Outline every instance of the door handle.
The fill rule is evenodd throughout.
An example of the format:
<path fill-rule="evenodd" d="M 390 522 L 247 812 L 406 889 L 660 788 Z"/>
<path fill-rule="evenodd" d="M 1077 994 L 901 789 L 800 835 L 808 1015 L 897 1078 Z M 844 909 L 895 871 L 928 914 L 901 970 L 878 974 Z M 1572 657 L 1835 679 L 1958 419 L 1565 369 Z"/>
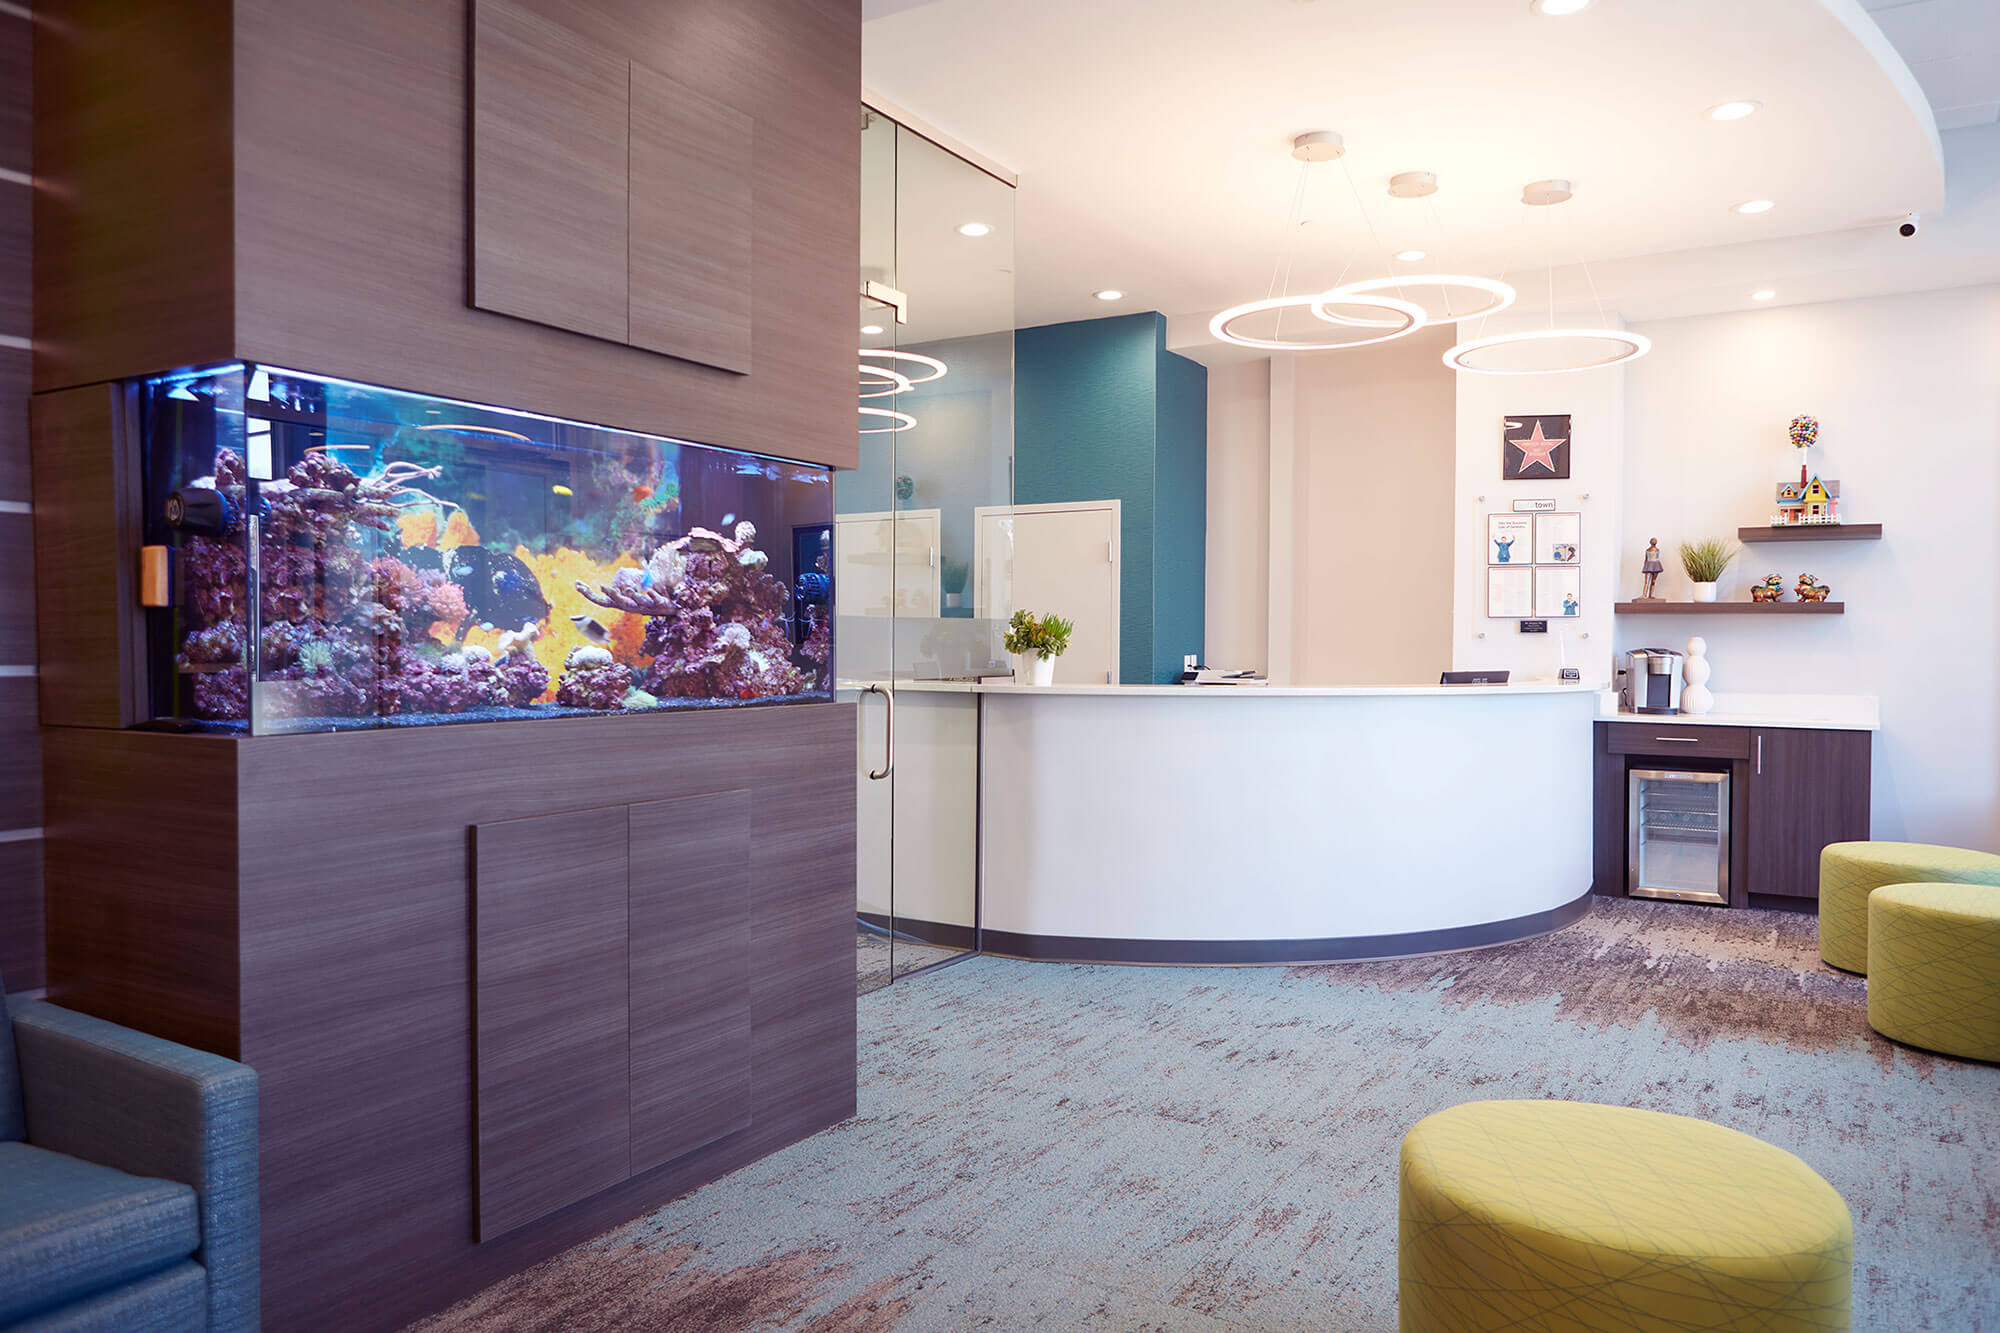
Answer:
<path fill-rule="evenodd" d="M 894 694 L 879 684 L 870 684 L 863 692 L 880 695 L 884 699 L 886 707 L 885 722 L 885 761 L 882 769 L 869 771 L 867 776 L 872 780 L 884 780 L 893 773 L 894 763 Z"/>
<path fill-rule="evenodd" d="M 1755 752 L 1755 773 L 1761 776 L 1762 768 L 1762 758 L 1764 739 L 1760 734 L 1756 739 Z"/>
<path fill-rule="evenodd" d="M 1654 738 L 1657 743 L 1700 743 L 1700 737 L 1669 737 L 1659 736 Z"/>

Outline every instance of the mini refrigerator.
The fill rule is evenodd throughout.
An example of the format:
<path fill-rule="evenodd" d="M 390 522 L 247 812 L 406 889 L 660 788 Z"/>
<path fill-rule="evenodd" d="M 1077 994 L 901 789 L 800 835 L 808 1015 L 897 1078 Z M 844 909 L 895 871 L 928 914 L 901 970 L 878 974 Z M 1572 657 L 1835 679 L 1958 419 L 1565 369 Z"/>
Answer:
<path fill-rule="evenodd" d="M 1634 769 L 1629 774 L 1627 895 L 1634 897 L 1728 904 L 1730 776 L 1724 772 Z"/>

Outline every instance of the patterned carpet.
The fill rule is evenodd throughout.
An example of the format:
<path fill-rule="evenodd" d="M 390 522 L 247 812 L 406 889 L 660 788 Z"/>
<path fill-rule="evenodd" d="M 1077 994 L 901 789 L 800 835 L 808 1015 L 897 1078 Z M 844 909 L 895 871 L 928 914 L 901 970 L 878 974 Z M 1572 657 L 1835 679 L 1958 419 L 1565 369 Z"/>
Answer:
<path fill-rule="evenodd" d="M 864 995 L 891 983 L 892 977 L 901 978 L 916 970 L 961 955 L 964 951 L 897 938 L 892 942 L 885 936 L 857 926 L 857 995 Z"/>
<path fill-rule="evenodd" d="M 2000 1332 L 2000 1069 L 1897 1048 L 1866 1028 L 1863 981 L 1818 964 L 1811 917 L 1614 900 L 1559 934 L 1521 945 L 1431 959 L 1288 969 L 1082 968 L 979 958 L 863 996 L 860 1116 L 484 1292 L 421 1326 L 430 1332 L 787 1329 L 880 1333 L 957 1328 L 1394 1330 L 1397 1144 L 1405 1128 L 1428 1112 L 1474 1098 L 1553 1097 L 1641 1106 L 1707 1118 L 1797 1152 L 1847 1198 L 1856 1224 L 1855 1328 Z"/>

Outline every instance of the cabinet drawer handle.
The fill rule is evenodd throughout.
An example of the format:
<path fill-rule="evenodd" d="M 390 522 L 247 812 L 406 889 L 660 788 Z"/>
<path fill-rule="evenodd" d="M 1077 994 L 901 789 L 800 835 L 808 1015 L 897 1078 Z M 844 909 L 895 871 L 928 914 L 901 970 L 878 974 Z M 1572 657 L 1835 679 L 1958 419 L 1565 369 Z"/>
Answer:
<path fill-rule="evenodd" d="M 1700 743 L 1701 738 L 1697 737 L 1655 737 L 1656 742 L 1667 743 Z"/>

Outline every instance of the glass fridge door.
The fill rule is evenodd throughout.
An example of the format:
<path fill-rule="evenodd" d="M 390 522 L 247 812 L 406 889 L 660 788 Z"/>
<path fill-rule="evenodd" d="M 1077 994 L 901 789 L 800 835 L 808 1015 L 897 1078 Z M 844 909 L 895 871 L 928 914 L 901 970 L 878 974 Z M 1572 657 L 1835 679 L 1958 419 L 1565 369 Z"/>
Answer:
<path fill-rule="evenodd" d="M 1728 900 L 1729 824 L 1729 779 L 1726 773 L 1687 771 L 1634 770 L 1629 775 L 1628 840 L 1630 896 L 1726 904 Z"/>

